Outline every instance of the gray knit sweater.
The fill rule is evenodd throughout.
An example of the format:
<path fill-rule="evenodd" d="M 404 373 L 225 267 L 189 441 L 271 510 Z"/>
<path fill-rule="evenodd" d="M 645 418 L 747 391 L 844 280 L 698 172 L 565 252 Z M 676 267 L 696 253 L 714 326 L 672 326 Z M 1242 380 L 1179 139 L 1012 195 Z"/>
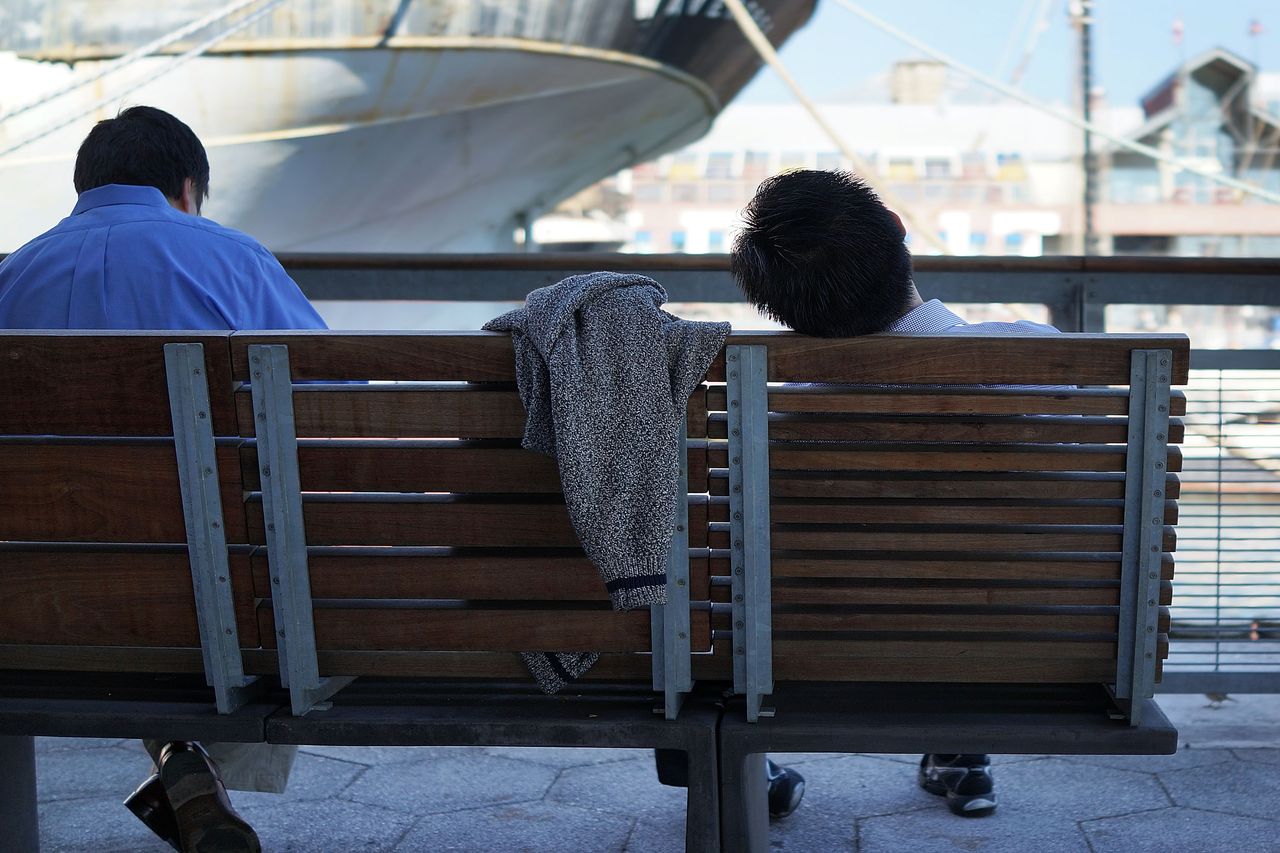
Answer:
<path fill-rule="evenodd" d="M 519 391 L 527 416 L 523 447 L 556 456 L 569 516 L 585 552 L 598 569 L 616 610 L 627 610 L 665 602 L 666 559 L 674 530 L 679 461 L 678 435 L 687 400 L 724 344 L 730 325 L 682 320 L 660 309 L 668 297 L 660 285 L 644 276 L 606 272 L 575 276 L 529 294 L 525 307 L 487 322 L 484 329 L 512 333 Z M 594 655 L 556 655 L 539 667 L 529 662 L 543 687 L 557 689 L 594 663 Z"/>

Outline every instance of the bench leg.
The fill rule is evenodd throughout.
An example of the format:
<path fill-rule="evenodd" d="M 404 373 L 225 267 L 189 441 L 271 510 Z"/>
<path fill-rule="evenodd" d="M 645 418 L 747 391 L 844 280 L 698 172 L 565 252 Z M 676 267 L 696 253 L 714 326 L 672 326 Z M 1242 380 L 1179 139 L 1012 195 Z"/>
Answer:
<path fill-rule="evenodd" d="M 688 783 L 686 819 L 686 853 L 717 853 L 720 849 L 720 822 L 717 748 L 714 736 L 691 743 L 687 753 Z"/>
<path fill-rule="evenodd" d="M 720 774 L 721 800 L 721 835 L 722 849 L 727 853 L 766 853 L 769 849 L 769 827 L 765 755 L 761 753 L 738 753 L 726 748 L 728 744 L 722 741 Z"/>
<path fill-rule="evenodd" d="M 39 849 L 34 740 L 31 736 L 0 736 L 0 825 L 3 829 L 4 849 L 13 853 L 38 853 Z"/>

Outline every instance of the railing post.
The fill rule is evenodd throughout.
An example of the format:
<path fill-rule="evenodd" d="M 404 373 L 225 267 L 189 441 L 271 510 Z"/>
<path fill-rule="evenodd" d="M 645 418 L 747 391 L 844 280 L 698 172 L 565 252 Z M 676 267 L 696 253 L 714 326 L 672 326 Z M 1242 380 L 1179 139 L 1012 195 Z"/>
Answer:
<path fill-rule="evenodd" d="M 773 690 L 771 604 L 771 546 L 769 500 L 769 460 L 767 358 L 767 347 L 730 345 L 726 352 L 726 376 L 728 405 L 730 510 L 733 634 L 734 690 L 746 697 L 747 720 L 754 722 L 773 713 L 764 703 Z"/>
<path fill-rule="evenodd" d="M 686 695 L 693 689 L 691 671 L 689 538 L 688 525 L 688 456 L 687 425 L 682 417 L 678 440 L 679 454 L 679 474 L 677 482 L 677 504 L 666 575 L 666 604 L 651 606 L 653 689 L 664 694 L 663 712 L 667 719 L 675 719 Z"/>
<path fill-rule="evenodd" d="M 248 347 L 258 464 L 261 482 L 278 656 L 281 681 L 289 688 L 293 713 L 300 716 L 315 708 L 354 679 L 347 677 L 319 677 L 307 554 L 288 351 L 285 345 L 252 345 Z"/>
<path fill-rule="evenodd" d="M 163 345 L 176 456 L 199 633 L 207 683 L 213 688 L 218 713 L 229 714 L 258 694 L 257 678 L 244 675 L 232 590 L 203 345 L 198 343 L 173 343 Z"/>
<path fill-rule="evenodd" d="M 1130 725 L 1139 725 L 1142 700 L 1153 695 L 1156 668 L 1161 557 L 1163 552 L 1164 513 L 1172 355 L 1170 350 L 1135 350 L 1132 355 L 1128 421 L 1122 563 L 1115 695 L 1127 708 Z"/>

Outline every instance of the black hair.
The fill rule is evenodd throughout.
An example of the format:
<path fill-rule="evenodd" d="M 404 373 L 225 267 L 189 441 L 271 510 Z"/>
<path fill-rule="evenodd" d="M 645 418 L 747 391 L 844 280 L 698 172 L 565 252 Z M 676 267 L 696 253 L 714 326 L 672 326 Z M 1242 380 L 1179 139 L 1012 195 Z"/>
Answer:
<path fill-rule="evenodd" d="M 108 184 L 151 186 L 161 191 L 167 198 L 176 199 L 181 196 L 185 179 L 190 178 L 194 184 L 197 207 L 208 196 L 209 166 L 206 152 L 200 140 L 187 125 L 169 113 L 148 106 L 135 106 L 121 112 L 114 118 L 98 122 L 83 141 L 79 149 L 74 171 L 74 184 L 78 194 Z"/>
<path fill-rule="evenodd" d="M 767 315 L 804 334 L 828 337 L 855 336 L 883 331 L 907 312 L 912 296 L 912 267 L 901 224 L 867 184 L 849 172 L 798 170 L 765 179 L 744 211 L 744 226 L 733 242 L 730 269 L 749 301 Z"/>

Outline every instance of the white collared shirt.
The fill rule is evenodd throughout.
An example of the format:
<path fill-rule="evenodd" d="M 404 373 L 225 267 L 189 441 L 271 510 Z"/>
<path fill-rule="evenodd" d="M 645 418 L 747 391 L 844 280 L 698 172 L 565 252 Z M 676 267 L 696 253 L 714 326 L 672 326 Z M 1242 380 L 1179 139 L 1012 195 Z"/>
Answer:
<path fill-rule="evenodd" d="M 971 334 L 1001 336 L 1060 334 L 1059 330 L 1052 326 L 1030 321 L 1003 322 L 997 321 L 970 324 L 950 310 L 937 299 L 931 299 L 907 313 L 884 330 L 883 334 L 920 335 L 932 335 Z"/>

